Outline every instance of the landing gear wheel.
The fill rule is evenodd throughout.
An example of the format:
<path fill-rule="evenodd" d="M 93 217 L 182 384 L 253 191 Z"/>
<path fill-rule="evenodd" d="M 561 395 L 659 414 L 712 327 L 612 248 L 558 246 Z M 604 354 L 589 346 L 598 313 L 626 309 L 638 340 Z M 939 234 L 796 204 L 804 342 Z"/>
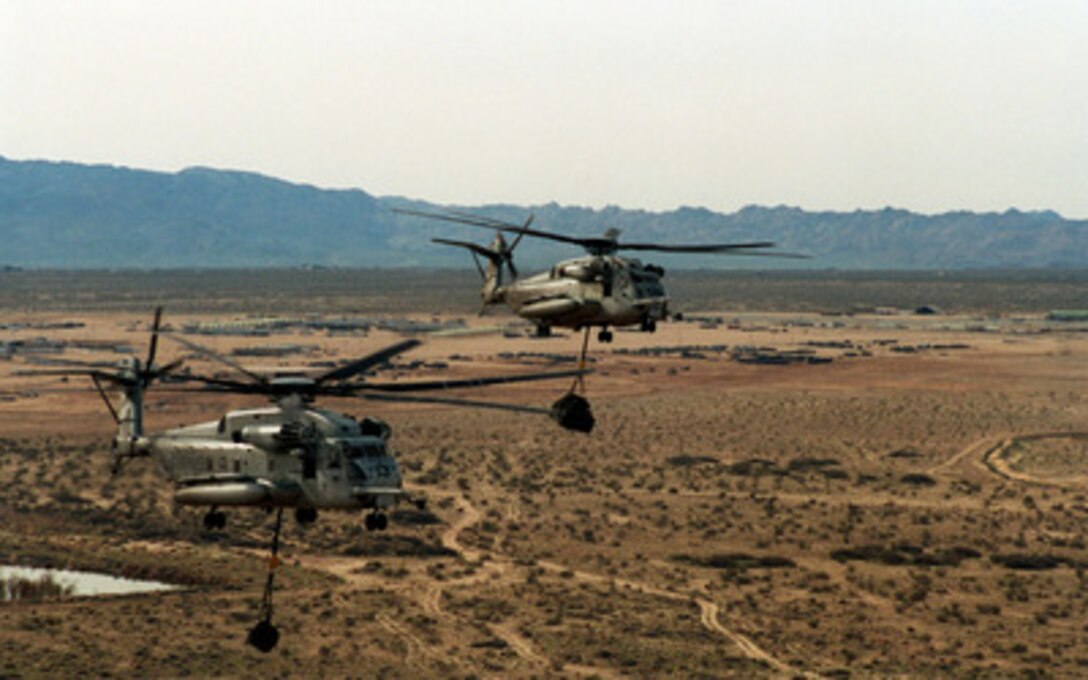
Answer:
<path fill-rule="evenodd" d="M 384 531 L 388 526 L 388 518 L 384 513 L 376 512 L 365 516 L 365 526 L 368 531 Z"/>
<path fill-rule="evenodd" d="M 204 528 L 209 531 L 220 529 L 224 529 L 226 524 L 226 516 L 224 512 L 213 510 L 208 511 L 204 516 L 203 520 Z"/>
<path fill-rule="evenodd" d="M 642 320 L 640 328 L 644 332 L 652 333 L 656 331 L 656 320 L 649 318 Z"/>
<path fill-rule="evenodd" d="M 542 338 L 546 338 L 551 336 L 551 326 L 538 325 L 536 329 L 536 337 Z"/>
<path fill-rule="evenodd" d="M 278 643 L 279 637 L 278 629 L 268 620 L 260 620 L 249 632 L 247 638 L 247 643 L 262 652 L 267 653 L 274 649 Z"/>
<path fill-rule="evenodd" d="M 296 508 L 295 513 L 296 521 L 300 524 L 309 524 L 315 522 L 318 516 L 318 511 L 314 508 L 301 508 Z"/>
<path fill-rule="evenodd" d="M 613 333 L 606 329 L 602 329 L 598 334 L 598 338 L 599 342 L 604 343 L 611 343 L 613 339 Z"/>

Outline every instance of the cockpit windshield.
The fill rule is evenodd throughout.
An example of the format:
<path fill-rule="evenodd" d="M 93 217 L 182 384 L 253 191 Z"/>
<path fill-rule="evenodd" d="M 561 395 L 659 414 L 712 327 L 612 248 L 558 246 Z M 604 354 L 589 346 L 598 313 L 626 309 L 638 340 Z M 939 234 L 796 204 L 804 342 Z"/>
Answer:
<path fill-rule="evenodd" d="M 344 455 L 351 459 L 380 457 L 386 454 L 385 448 L 383 444 L 378 442 L 342 442 L 342 448 Z"/>

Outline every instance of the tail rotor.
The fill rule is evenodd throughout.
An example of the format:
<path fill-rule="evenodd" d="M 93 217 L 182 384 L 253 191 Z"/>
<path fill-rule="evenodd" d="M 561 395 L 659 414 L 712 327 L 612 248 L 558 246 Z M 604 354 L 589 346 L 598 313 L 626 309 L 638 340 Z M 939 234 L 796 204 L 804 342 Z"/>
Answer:
<path fill-rule="evenodd" d="M 162 313 L 161 306 L 154 313 L 146 362 L 142 363 L 139 357 L 130 357 L 119 365 L 111 365 L 98 362 L 70 362 L 70 367 L 52 370 L 32 371 L 27 374 L 48 375 L 84 375 L 90 378 L 117 427 L 113 443 L 113 458 L 110 472 L 118 472 L 125 458 L 147 455 L 143 437 L 143 394 L 156 381 L 173 372 L 183 364 L 182 359 L 160 366 L 155 365 Z M 116 386 L 122 393 L 120 404 L 115 404 L 107 391 L 107 386 Z"/>

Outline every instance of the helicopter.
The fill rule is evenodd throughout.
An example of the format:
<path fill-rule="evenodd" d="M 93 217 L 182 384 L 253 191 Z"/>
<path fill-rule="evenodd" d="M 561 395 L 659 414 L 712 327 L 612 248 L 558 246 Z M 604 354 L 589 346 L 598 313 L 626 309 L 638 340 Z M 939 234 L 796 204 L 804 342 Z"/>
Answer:
<path fill-rule="evenodd" d="M 533 215 L 520 225 L 459 211 L 431 212 L 407 209 L 393 209 L 396 213 L 496 230 L 496 234 L 489 246 L 435 237 L 432 242 L 466 249 L 471 253 L 483 283 L 480 292 L 483 304 L 481 314 L 491 305 L 504 303 L 516 314 L 535 324 L 537 337 L 548 337 L 553 327 L 586 329 L 585 347 L 591 327 L 601 327 L 596 337 L 603 343 L 613 342 L 611 327 L 638 325 L 643 332 L 655 332 L 657 322 L 667 318 L 669 300 L 661 281 L 665 274 L 663 267 L 618 255 L 620 250 L 807 258 L 803 255 L 758 252 L 776 246 L 772 241 L 728 244 L 669 244 L 620 242 L 618 229 L 610 229 L 598 237 L 574 237 L 531 228 Z M 548 271 L 520 279 L 511 254 L 525 235 L 584 247 L 588 255 L 558 262 Z M 507 243 L 504 233 L 517 234 L 512 243 Z M 480 256 L 488 262 L 486 270 L 480 263 Z"/>
<path fill-rule="evenodd" d="M 278 644 L 279 633 L 272 621 L 272 594 L 284 509 L 293 509 L 297 522 L 303 525 L 317 521 L 319 510 L 365 511 L 365 527 L 372 532 L 388 528 L 388 510 L 401 502 L 413 502 L 422 509 L 425 500 L 410 496 L 389 446 L 393 428 L 376 417 L 357 418 L 313 405 L 317 397 L 360 398 L 375 401 L 428 403 L 549 415 L 567 430 L 590 432 L 594 424 L 588 401 L 572 392 L 560 398 L 550 409 L 514 404 L 419 395 L 413 393 L 582 376 L 586 371 L 576 370 L 449 380 L 371 383 L 355 378 L 422 344 L 418 339 L 407 339 L 315 376 L 269 377 L 249 370 L 211 350 L 161 329 L 161 307 L 154 314 L 147 358 L 130 357 L 118 365 L 93 363 L 23 373 L 38 375 L 88 375 L 118 427 L 111 446 L 115 475 L 128 459 L 151 457 L 174 484 L 174 500 L 180 505 L 208 507 L 202 522 L 208 531 L 225 528 L 227 515 L 220 508 L 257 507 L 276 512 L 268 574 L 257 623 L 249 632 L 246 642 L 265 653 Z M 199 383 L 189 394 L 216 392 L 264 395 L 272 405 L 229 411 L 216 421 L 146 433 L 143 415 L 144 394 L 155 382 Z M 239 379 L 176 373 L 183 363 L 180 359 L 160 366 L 155 363 L 160 334 L 239 373 Z M 117 406 L 106 391 L 108 386 L 118 387 L 122 395 Z"/>

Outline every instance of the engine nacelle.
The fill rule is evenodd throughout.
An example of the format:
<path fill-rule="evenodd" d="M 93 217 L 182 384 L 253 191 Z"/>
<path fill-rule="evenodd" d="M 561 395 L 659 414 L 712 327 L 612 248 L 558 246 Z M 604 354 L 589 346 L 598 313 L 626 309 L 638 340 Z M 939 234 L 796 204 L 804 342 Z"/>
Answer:
<path fill-rule="evenodd" d="M 248 443 L 263 449 L 283 451 L 311 446 L 319 441 L 320 436 L 315 427 L 312 423 L 289 422 L 281 424 L 245 425 L 238 434 L 240 442 Z"/>
<path fill-rule="evenodd" d="M 569 264 L 561 267 L 558 272 L 561 277 L 573 279 L 582 282 L 590 282 L 596 279 L 600 272 L 594 268 L 583 264 Z"/>

